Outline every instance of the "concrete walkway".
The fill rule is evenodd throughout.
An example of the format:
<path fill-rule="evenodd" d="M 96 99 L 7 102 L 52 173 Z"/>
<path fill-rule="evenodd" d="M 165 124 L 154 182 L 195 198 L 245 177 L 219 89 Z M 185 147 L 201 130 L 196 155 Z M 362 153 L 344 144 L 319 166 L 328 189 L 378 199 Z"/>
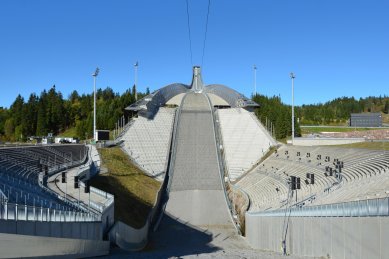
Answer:
<path fill-rule="evenodd" d="M 74 177 L 78 172 L 78 166 L 67 171 L 66 175 L 67 179 L 66 183 L 62 183 L 62 174 L 60 173 L 54 175 L 48 178 L 48 188 L 49 188 L 59 194 L 60 196 L 65 197 L 69 200 L 76 203 L 80 200 L 80 202 L 84 204 L 85 208 L 89 206 L 89 201 L 96 204 L 101 206 L 109 200 L 101 195 L 93 192 L 87 193 L 84 192 L 84 186 L 77 189 L 74 188 Z M 91 208 L 93 209 L 93 205 Z"/>

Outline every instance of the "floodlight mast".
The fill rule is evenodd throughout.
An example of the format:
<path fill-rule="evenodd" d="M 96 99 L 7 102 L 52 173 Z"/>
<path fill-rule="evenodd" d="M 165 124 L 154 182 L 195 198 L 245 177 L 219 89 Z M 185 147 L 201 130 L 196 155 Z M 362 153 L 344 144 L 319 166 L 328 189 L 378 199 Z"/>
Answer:
<path fill-rule="evenodd" d="M 254 95 L 253 93 L 254 97 L 257 93 L 256 86 L 256 77 L 257 71 L 257 67 L 254 63 L 253 70 L 254 68 Z"/>
<path fill-rule="evenodd" d="M 94 117 L 93 128 L 93 138 L 96 142 L 97 137 L 96 134 L 96 77 L 98 76 L 99 72 L 99 68 L 97 67 L 95 71 L 92 75 L 94 79 L 94 115 L 93 119 Z"/>
<path fill-rule="evenodd" d="M 294 145 L 295 130 L 294 123 L 294 82 L 295 76 L 293 72 L 291 72 L 290 75 L 290 77 L 292 81 L 292 145 Z"/>
<path fill-rule="evenodd" d="M 136 63 L 134 65 L 135 81 L 135 101 L 137 101 L 137 78 L 138 66 L 139 64 L 137 60 Z"/>

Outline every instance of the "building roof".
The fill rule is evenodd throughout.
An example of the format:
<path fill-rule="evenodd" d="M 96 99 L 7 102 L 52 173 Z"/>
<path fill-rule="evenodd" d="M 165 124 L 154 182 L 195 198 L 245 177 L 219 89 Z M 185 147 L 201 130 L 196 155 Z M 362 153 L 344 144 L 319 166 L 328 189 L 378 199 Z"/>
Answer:
<path fill-rule="evenodd" d="M 184 93 L 187 93 L 191 91 L 198 92 L 202 92 L 215 95 L 220 99 L 224 100 L 223 105 L 228 104 L 231 108 L 243 107 L 241 108 L 250 107 L 259 107 L 259 105 L 242 94 L 224 85 L 218 84 L 204 85 L 202 78 L 200 67 L 196 66 L 193 69 L 193 76 L 191 85 L 179 83 L 170 84 L 150 94 L 133 104 L 125 108 L 125 110 L 132 111 L 145 111 L 153 113 L 157 111 L 161 107 L 167 104 L 169 100 L 174 100 L 175 104 L 180 98 L 173 98 Z"/>
<path fill-rule="evenodd" d="M 381 113 L 351 113 L 351 116 L 361 116 L 372 117 L 370 116 L 380 117 L 382 116 Z"/>

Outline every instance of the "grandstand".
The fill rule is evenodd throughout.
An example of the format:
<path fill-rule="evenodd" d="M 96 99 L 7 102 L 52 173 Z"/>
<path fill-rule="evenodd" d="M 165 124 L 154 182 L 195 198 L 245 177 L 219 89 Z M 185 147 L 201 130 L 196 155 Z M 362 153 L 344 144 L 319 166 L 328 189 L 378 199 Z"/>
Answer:
<path fill-rule="evenodd" d="M 376 197 L 386 197 L 388 189 L 385 188 L 388 177 L 385 173 L 389 171 L 389 153 L 382 151 L 373 151 L 361 149 L 353 149 L 322 147 L 307 147 L 283 146 L 278 149 L 278 151 L 260 164 L 244 178 L 237 183 L 238 186 L 247 192 L 252 199 L 251 211 L 261 211 L 271 209 L 278 209 L 284 206 L 287 200 L 288 180 L 291 175 L 302 178 L 301 189 L 298 193 L 297 203 L 310 198 L 305 205 L 329 204 L 332 203 L 353 201 Z M 326 167 L 334 167 L 333 163 L 335 158 L 344 163 L 344 167 L 341 173 L 341 179 L 337 179 L 335 175 L 329 176 L 326 171 Z M 315 176 L 315 184 L 311 185 L 304 182 L 306 178 L 307 173 L 313 173 Z M 259 185 L 266 186 L 264 189 L 256 187 Z M 366 186 L 362 190 L 360 186 Z M 326 157 L 331 158 L 326 161 Z"/>
<path fill-rule="evenodd" d="M 254 167 L 261 159 L 271 146 L 276 145 L 275 141 L 256 118 L 252 109 L 259 106 L 241 94 L 226 86 L 220 85 L 211 85 L 207 86 L 203 84 L 199 67 L 194 67 L 191 85 L 179 84 L 172 84 L 158 90 L 126 108 L 133 117 L 124 127 L 125 131 L 116 140 L 130 157 L 134 161 L 150 175 L 164 182 L 166 197 L 162 196 L 161 200 L 164 213 L 163 219 L 156 222 L 155 229 L 160 225 L 161 231 L 156 233 L 157 240 L 153 238 L 153 242 L 157 249 L 165 250 L 169 248 L 162 244 L 163 240 L 171 239 L 171 228 L 179 229 L 182 223 L 190 228 L 205 228 L 216 236 L 235 236 L 237 244 L 241 247 L 250 250 L 238 237 L 234 225 L 238 224 L 232 214 L 232 205 L 228 199 L 224 182 L 224 175 L 233 181 Z M 138 236 L 139 232 L 128 229 L 125 235 L 122 230 L 122 235 L 127 237 L 121 240 L 123 247 L 134 247 L 131 243 L 124 244 L 123 240 L 135 239 L 128 233 L 133 232 L 133 236 Z M 190 246 L 192 238 L 190 233 L 185 239 L 189 241 L 182 248 Z M 237 156 L 242 153 L 251 154 L 247 156 Z M 244 249 L 240 249 L 241 254 L 245 254 Z M 171 218 L 175 219 L 172 223 Z"/>
<path fill-rule="evenodd" d="M 117 138 L 117 142 L 123 143 L 122 147 L 128 153 L 132 160 L 149 174 L 161 181 L 164 179 L 167 167 L 170 143 L 173 131 L 173 125 L 176 108 L 166 108 L 170 105 L 180 106 L 186 95 L 192 91 L 204 93 L 215 110 L 215 120 L 220 123 L 221 132 L 224 151 L 226 156 L 228 176 L 233 181 L 253 167 L 271 147 L 277 144 L 252 112 L 253 108 L 258 107 L 258 105 L 241 94 L 224 85 L 211 85 L 207 86 L 203 84 L 199 67 L 195 67 L 191 85 L 179 84 L 172 84 L 158 90 L 126 108 L 126 110 L 136 114 L 127 124 L 123 133 Z M 217 107 L 230 108 L 217 110 Z"/>
<path fill-rule="evenodd" d="M 342 217 L 348 215 L 368 216 L 389 215 L 389 211 L 376 209 L 389 194 L 388 185 L 389 155 L 382 151 L 375 151 L 329 147 L 302 147 L 278 144 L 266 130 L 253 113 L 253 109 L 259 105 L 226 86 L 218 85 L 203 85 L 199 67 L 195 67 L 191 85 L 175 84 L 162 88 L 127 109 L 146 114 L 148 118 L 157 118 L 159 110 L 163 110 L 164 106 L 174 107 L 176 116 L 165 126 L 171 130 L 171 142 L 166 138 L 168 151 L 160 152 L 160 164 L 165 166 L 164 177 L 158 179 L 168 181 L 165 215 L 161 223 L 163 231 L 178 227 L 170 219 L 176 219 L 183 224 L 201 228 L 205 225 L 209 231 L 215 235 L 220 234 L 215 226 L 219 225 L 231 230 L 231 223 L 240 224 L 236 219 L 236 213 L 225 192 L 226 184 L 218 185 L 216 175 L 227 181 L 233 193 L 242 192 L 242 197 L 248 197 L 250 206 L 246 216 L 246 225 L 247 240 L 252 247 L 279 251 L 281 240 L 285 242 L 285 252 L 313 256 L 322 256 L 328 254 L 336 258 L 343 249 L 329 250 L 321 245 L 311 245 L 312 249 L 308 251 L 301 248 L 307 241 L 300 232 L 295 237 L 298 228 L 290 226 L 305 226 L 297 217 L 302 215 L 315 217 L 334 216 Z M 291 191 L 291 177 L 299 177 L 301 181 L 298 191 Z M 323 236 L 324 243 L 335 242 L 324 228 L 317 231 Z M 147 125 L 137 128 L 130 124 L 125 135 L 131 134 L 131 127 L 141 132 L 147 132 Z M 272 146 L 277 146 L 277 150 L 267 158 L 263 159 Z M 156 234 L 157 238 L 166 239 L 168 234 L 164 232 Z M 143 168 L 151 168 L 152 162 L 144 160 Z M 372 248 L 359 242 L 363 248 L 361 252 Z M 147 157 L 151 151 L 143 149 L 143 157 Z M 349 234 L 344 234 L 344 242 L 350 242 Z M 207 98 L 211 109 L 205 108 Z M 372 224 L 370 218 L 366 218 L 367 225 Z M 352 221 L 343 220 L 344 224 L 351 224 Z M 360 238 L 358 232 L 350 235 Z M 129 143 L 125 140 L 123 145 L 129 147 Z M 145 143 L 155 141 L 149 138 Z M 214 139 L 209 136 L 214 131 Z M 227 214 L 233 215 L 229 221 Z M 227 200 L 227 209 L 223 206 Z M 372 227 L 371 234 L 376 235 Z M 310 179 L 314 174 L 314 182 Z M 153 174 L 152 170 L 148 169 L 149 173 Z M 130 154 L 135 161 L 137 158 Z"/>
<path fill-rule="evenodd" d="M 123 148 L 139 166 L 152 176 L 160 180 L 164 179 L 164 174 L 166 170 L 170 139 L 172 130 L 175 111 L 174 109 L 166 108 L 160 108 L 153 118 L 148 118 L 139 113 L 139 116 L 131 120 L 127 130 L 119 140 L 124 140 Z"/>
<path fill-rule="evenodd" d="M 245 109 L 239 108 L 233 108 L 229 109 L 223 109 L 217 110 L 216 115 L 220 124 L 225 160 L 227 164 L 227 169 L 229 177 L 233 181 L 255 166 L 268 151 L 270 147 L 276 145 L 276 143 L 253 114 Z"/>
<path fill-rule="evenodd" d="M 85 200 L 75 200 L 76 195 L 70 195 L 75 186 L 73 179 L 76 176 L 80 178 L 79 186 L 85 188 L 88 180 L 85 173 L 89 174 L 93 164 L 90 153 L 85 145 L 48 145 L 42 146 L 8 147 L 0 148 L 0 237 L 7 239 L 1 246 L 9 246 L 10 255 L 18 257 L 27 255 L 27 251 L 17 246 L 26 246 L 25 242 L 37 242 L 37 250 L 31 251 L 31 256 L 59 256 L 64 255 L 85 256 L 102 255 L 108 253 L 109 243 L 103 240 L 104 233 L 113 219 L 113 197 L 105 194 L 110 200 L 104 208 L 93 206 L 94 202 L 89 199 L 89 205 Z M 60 173 L 68 170 L 74 172 L 72 178 L 68 172 L 66 183 L 60 183 Z M 45 243 L 40 243 L 39 240 L 45 240 L 59 249 L 43 249 Z M 93 250 L 91 246 L 93 242 L 101 248 Z M 85 243 L 85 247 L 80 247 L 77 242 Z M 54 185 L 63 187 L 57 189 L 51 188 Z M 102 192 L 93 188 L 92 193 Z M 74 241 L 64 241 L 70 238 Z M 35 225 L 40 222 L 39 228 Z M 77 192 L 81 193 L 79 187 Z M 16 251 L 10 248 L 15 247 Z"/>
<path fill-rule="evenodd" d="M 388 231 L 381 231 L 381 225 L 387 229 L 389 212 L 389 151 L 321 146 L 294 146 L 277 143 L 257 118 L 253 110 L 261 106 L 225 85 L 204 85 L 199 67 L 194 67 L 191 85 L 176 83 L 163 87 L 126 108 L 130 117 L 115 141 L 139 168 L 162 183 L 154 204 L 143 228 L 135 229 L 120 222 L 113 222 L 114 196 L 90 186 L 90 193 L 75 188 L 78 176 L 80 188 L 89 189 L 88 180 L 99 172 L 100 158 L 94 145 L 58 145 L 0 148 L 0 233 L 14 234 L 12 241 L 27 242 L 21 235 L 38 238 L 58 238 L 58 250 L 35 256 L 60 256 L 68 253 L 77 257 L 105 255 L 109 252 L 109 241 L 126 250 L 138 250 L 145 247 L 150 237 L 153 248 L 137 255 L 147 257 L 176 257 L 206 253 L 222 257 L 257 257 L 259 252 L 255 249 L 278 251 L 282 245 L 285 253 L 306 256 L 328 256 L 332 258 L 359 257 L 383 258 L 388 254 L 382 245 L 389 241 Z M 298 177 L 301 181 L 293 191 L 293 177 Z M 72 244 L 65 248 L 59 244 L 65 239 Z M 239 236 L 245 231 L 246 239 Z"/>

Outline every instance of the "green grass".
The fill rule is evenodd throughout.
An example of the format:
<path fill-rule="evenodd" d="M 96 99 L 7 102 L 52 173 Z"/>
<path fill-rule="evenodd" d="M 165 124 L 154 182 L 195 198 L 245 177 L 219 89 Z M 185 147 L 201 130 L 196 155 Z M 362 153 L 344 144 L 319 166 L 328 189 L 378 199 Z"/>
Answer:
<path fill-rule="evenodd" d="M 63 132 L 59 134 L 59 136 L 64 137 L 70 137 L 68 138 L 76 137 L 77 135 L 76 131 L 76 127 L 73 127 L 69 128 Z"/>
<path fill-rule="evenodd" d="M 363 128 L 345 127 L 323 127 L 317 126 L 319 127 L 301 127 L 301 130 L 302 134 L 318 133 L 325 132 L 346 132 L 361 131 L 372 130 L 377 128 Z"/>
<path fill-rule="evenodd" d="M 389 114 L 384 114 L 383 112 L 382 117 L 383 124 L 384 123 L 389 123 Z"/>
<path fill-rule="evenodd" d="M 389 142 L 362 142 L 358 143 L 348 144 L 341 145 L 337 145 L 338 147 L 353 148 L 360 148 L 378 150 L 389 150 Z"/>
<path fill-rule="evenodd" d="M 146 175 L 137 167 L 133 164 L 125 153 L 120 148 L 114 147 L 116 148 L 105 148 L 99 149 L 103 167 L 107 168 L 108 173 L 104 174 L 100 174 L 92 179 L 91 185 L 107 192 L 112 193 L 115 197 L 115 220 L 119 220 L 135 228 L 140 228 L 144 225 L 148 215 L 155 201 L 156 195 L 159 190 L 161 183 Z"/>

